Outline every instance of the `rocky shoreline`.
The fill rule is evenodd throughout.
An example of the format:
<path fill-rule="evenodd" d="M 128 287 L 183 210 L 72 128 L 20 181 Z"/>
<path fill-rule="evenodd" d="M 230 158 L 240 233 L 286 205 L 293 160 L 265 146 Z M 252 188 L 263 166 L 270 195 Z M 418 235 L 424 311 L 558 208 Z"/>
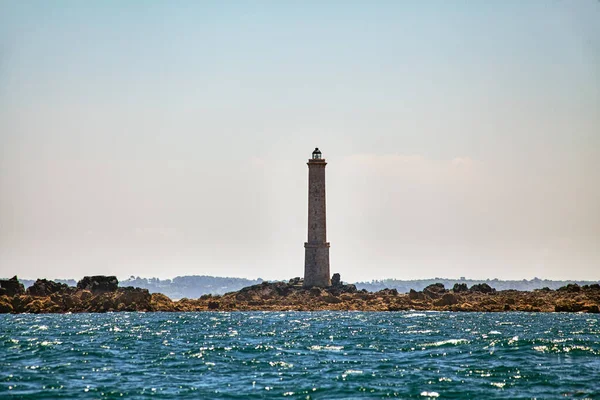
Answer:
<path fill-rule="evenodd" d="M 375 292 L 357 290 L 355 286 L 342 283 L 338 273 L 332 278 L 333 286 L 326 288 L 303 288 L 301 278 L 295 278 L 287 282 L 265 282 L 220 296 L 204 295 L 197 299 L 183 299 L 175 301 L 160 293 L 151 293 L 146 289 L 130 287 L 119 287 L 117 278 L 113 276 L 99 276 L 85 277 L 74 287 L 39 278 L 27 291 L 16 277 L 6 280 L 0 280 L 0 313 L 64 313 L 134 311 L 149 312 L 216 311 L 313 311 L 328 310 L 351 311 L 391 311 L 420 310 L 479 312 L 500 312 L 513 311 L 536 312 L 577 312 L 600 313 L 600 284 L 582 285 L 570 284 L 557 290 L 541 289 L 529 292 L 513 290 L 497 291 L 484 283 L 468 288 L 466 284 L 457 284 L 451 289 L 447 289 L 441 283 L 430 285 L 422 291 L 411 291 L 404 295 L 393 289 L 386 289 Z"/>

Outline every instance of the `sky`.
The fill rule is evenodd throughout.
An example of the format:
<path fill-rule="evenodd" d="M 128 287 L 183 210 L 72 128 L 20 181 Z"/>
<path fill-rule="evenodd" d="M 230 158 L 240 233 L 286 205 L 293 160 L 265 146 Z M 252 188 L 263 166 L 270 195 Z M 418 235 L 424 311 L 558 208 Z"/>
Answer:
<path fill-rule="evenodd" d="M 63 1 L 0 0 L 0 277 L 77 279 L 92 274 L 170 278 L 180 275 L 212 275 L 285 280 L 303 274 L 307 219 L 307 160 L 317 146 L 327 161 L 327 222 L 332 274 L 339 271 L 344 281 L 429 278 L 572 279 L 600 280 L 600 2 L 595 0 L 399 1 Z"/>

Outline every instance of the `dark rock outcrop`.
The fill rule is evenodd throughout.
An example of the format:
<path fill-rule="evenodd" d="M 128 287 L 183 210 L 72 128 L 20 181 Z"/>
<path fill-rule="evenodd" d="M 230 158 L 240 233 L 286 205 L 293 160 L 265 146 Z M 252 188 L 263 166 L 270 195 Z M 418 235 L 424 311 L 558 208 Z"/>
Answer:
<path fill-rule="evenodd" d="M 577 284 L 568 284 L 556 290 L 558 290 L 559 291 L 572 293 L 576 293 L 581 291 L 581 287 Z"/>
<path fill-rule="evenodd" d="M 482 284 L 477 284 L 472 286 L 470 289 L 471 292 L 477 292 L 489 294 L 490 293 L 495 293 L 496 289 L 493 288 L 486 283 L 480 283 Z"/>
<path fill-rule="evenodd" d="M 290 279 L 289 284 L 292 285 L 301 285 L 303 283 L 303 279 L 299 277 L 294 277 L 296 278 Z"/>
<path fill-rule="evenodd" d="M 88 290 L 95 294 L 105 293 L 110 292 L 115 292 L 118 288 L 118 279 L 114 276 L 86 276 L 77 283 L 77 290 Z"/>
<path fill-rule="evenodd" d="M 0 288 L 3 289 L 1 295 L 11 296 L 20 295 L 25 293 L 25 289 L 23 284 L 18 281 L 17 275 L 12 278 L 7 280 L 0 280 Z"/>
<path fill-rule="evenodd" d="M 443 295 L 446 291 L 446 290 L 443 284 L 439 283 L 435 283 L 428 286 L 423 289 L 423 293 L 428 297 L 432 299 L 436 299 Z"/>
<path fill-rule="evenodd" d="M 452 290 L 455 293 L 459 293 L 468 292 L 468 287 L 466 283 L 455 283 Z"/>
<path fill-rule="evenodd" d="M 341 284 L 333 286 L 326 288 L 327 292 L 335 296 L 338 296 L 345 293 L 349 293 L 349 294 L 358 292 L 357 291 L 357 287 L 353 284 Z"/>
<path fill-rule="evenodd" d="M 439 299 L 434 301 L 433 304 L 436 306 L 446 306 L 453 305 L 458 303 L 458 299 L 457 298 L 454 294 L 450 293 L 446 293 Z"/>
<path fill-rule="evenodd" d="M 56 293 L 66 293 L 74 291 L 69 286 L 65 284 L 59 283 L 45 279 L 39 279 L 34 282 L 34 284 L 28 288 L 25 293 L 32 296 L 41 297 L 49 296 Z"/>
<path fill-rule="evenodd" d="M 410 300 L 425 300 L 425 296 L 423 292 L 418 292 L 413 289 L 410 289 L 410 291 L 408 295 Z"/>
<path fill-rule="evenodd" d="M 396 296 L 399 294 L 396 288 L 392 289 L 386 288 L 376 292 L 376 294 L 390 296 Z"/>
<path fill-rule="evenodd" d="M 334 273 L 331 279 L 332 286 L 340 286 L 341 284 L 341 277 L 339 273 Z"/>
<path fill-rule="evenodd" d="M 582 302 L 570 301 L 563 301 L 555 305 L 555 311 L 558 312 L 578 312 L 584 310 L 584 305 Z"/>

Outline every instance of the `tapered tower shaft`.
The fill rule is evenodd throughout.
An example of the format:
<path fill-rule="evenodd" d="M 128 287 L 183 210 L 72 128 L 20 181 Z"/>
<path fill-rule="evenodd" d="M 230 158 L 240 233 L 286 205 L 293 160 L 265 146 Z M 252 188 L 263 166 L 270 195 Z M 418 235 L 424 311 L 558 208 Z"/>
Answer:
<path fill-rule="evenodd" d="M 308 196 L 308 238 L 305 244 L 305 263 L 304 286 L 309 287 L 315 286 L 320 287 L 324 287 L 331 286 L 329 259 L 329 251 L 330 243 L 327 242 L 326 227 L 326 198 L 325 175 L 325 168 L 327 164 L 321 157 L 321 153 L 317 148 L 313 153 L 313 157 L 308 162 L 309 173 Z"/>

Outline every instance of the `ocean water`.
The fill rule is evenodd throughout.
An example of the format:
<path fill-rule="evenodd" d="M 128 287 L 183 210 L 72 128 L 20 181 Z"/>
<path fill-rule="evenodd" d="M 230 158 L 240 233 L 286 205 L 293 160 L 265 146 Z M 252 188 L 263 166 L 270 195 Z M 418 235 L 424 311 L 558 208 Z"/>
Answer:
<path fill-rule="evenodd" d="M 148 397 L 209 399 L 284 398 L 316 399 L 389 398 L 600 398 L 600 316 L 576 314 L 405 312 L 383 313 L 339 312 L 207 312 L 203 313 L 125 313 L 46 315 L 0 315 L 0 397 L 53 398 L 144 398 Z"/>

